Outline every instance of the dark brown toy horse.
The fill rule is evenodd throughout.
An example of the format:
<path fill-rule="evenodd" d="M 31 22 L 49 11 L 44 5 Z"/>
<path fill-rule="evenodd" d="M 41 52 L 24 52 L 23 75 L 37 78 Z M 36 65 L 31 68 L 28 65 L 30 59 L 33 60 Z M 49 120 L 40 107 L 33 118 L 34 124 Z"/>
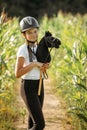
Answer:
<path fill-rule="evenodd" d="M 51 61 L 51 58 L 50 51 L 53 49 L 51 48 L 59 48 L 60 44 L 61 46 L 61 41 L 58 39 L 54 37 L 52 37 L 52 35 L 49 31 L 45 33 L 45 35 L 40 41 L 37 48 L 36 55 L 38 61 L 43 63 L 47 63 Z M 47 48 L 50 48 L 50 50 L 49 52 L 49 49 Z"/>

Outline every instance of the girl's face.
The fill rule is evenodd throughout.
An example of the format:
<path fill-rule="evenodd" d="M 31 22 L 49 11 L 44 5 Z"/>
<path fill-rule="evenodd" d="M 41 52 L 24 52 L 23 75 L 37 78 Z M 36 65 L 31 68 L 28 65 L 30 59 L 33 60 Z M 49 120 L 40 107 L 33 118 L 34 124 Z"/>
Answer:
<path fill-rule="evenodd" d="M 38 38 L 38 29 L 37 28 L 33 28 L 31 29 L 30 29 L 25 32 L 25 36 L 27 40 L 32 41 L 32 42 L 37 40 Z"/>

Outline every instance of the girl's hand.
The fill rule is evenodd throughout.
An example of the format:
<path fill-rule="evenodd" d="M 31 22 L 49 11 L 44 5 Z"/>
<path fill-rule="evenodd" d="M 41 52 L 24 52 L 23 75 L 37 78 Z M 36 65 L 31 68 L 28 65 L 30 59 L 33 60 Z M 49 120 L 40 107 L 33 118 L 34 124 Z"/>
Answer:
<path fill-rule="evenodd" d="M 35 62 L 36 66 L 36 67 L 41 68 L 43 67 L 43 63 L 39 62 Z"/>
<path fill-rule="evenodd" d="M 40 69 L 44 69 L 42 68 L 47 69 L 50 67 L 49 64 L 50 63 L 46 63 L 36 62 L 36 66 L 40 68 Z"/>
<path fill-rule="evenodd" d="M 43 66 L 45 69 L 49 69 L 50 67 L 49 63 L 44 63 Z"/>

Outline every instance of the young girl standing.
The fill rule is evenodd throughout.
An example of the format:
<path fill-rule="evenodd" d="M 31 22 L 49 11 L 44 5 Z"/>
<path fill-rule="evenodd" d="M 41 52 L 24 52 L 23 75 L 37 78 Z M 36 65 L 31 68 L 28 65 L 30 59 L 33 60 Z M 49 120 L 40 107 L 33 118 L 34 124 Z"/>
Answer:
<path fill-rule="evenodd" d="M 44 84 L 42 79 L 41 90 L 40 95 L 38 95 L 38 90 L 40 79 L 40 71 L 43 67 L 43 65 L 45 69 L 47 69 L 49 68 L 49 64 L 44 64 L 40 62 L 38 62 L 36 57 L 35 54 L 37 49 L 38 31 L 39 25 L 37 20 L 33 17 L 27 16 L 29 17 L 24 17 L 20 22 L 20 26 L 22 34 L 25 39 L 25 43 L 19 47 L 17 54 L 16 66 L 15 70 L 15 74 L 17 78 L 21 77 L 21 95 L 26 105 L 29 112 L 28 125 L 28 130 L 43 130 L 45 126 L 45 123 L 43 114 L 42 109 L 44 97 Z"/>

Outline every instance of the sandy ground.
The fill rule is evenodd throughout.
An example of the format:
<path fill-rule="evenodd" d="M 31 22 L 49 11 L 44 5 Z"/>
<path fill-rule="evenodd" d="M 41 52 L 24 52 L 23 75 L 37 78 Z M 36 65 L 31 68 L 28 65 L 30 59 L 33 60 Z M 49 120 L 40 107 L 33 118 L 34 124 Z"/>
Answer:
<path fill-rule="evenodd" d="M 70 120 L 66 113 L 66 107 L 65 102 L 64 102 L 62 97 L 58 96 L 56 96 L 55 91 L 53 88 L 53 86 L 52 82 L 48 79 L 49 80 L 45 80 L 45 96 L 43 110 L 44 115 L 46 123 L 45 129 L 43 130 L 73 130 L 73 129 L 70 122 L 71 118 Z M 18 119 L 20 120 L 15 124 L 17 128 L 17 130 L 28 130 L 26 129 L 27 127 L 27 113 L 25 117 L 24 124 L 22 119 Z M 24 110 L 26 108 L 25 105 L 20 96 L 19 97 L 20 105 L 21 105 Z"/>

